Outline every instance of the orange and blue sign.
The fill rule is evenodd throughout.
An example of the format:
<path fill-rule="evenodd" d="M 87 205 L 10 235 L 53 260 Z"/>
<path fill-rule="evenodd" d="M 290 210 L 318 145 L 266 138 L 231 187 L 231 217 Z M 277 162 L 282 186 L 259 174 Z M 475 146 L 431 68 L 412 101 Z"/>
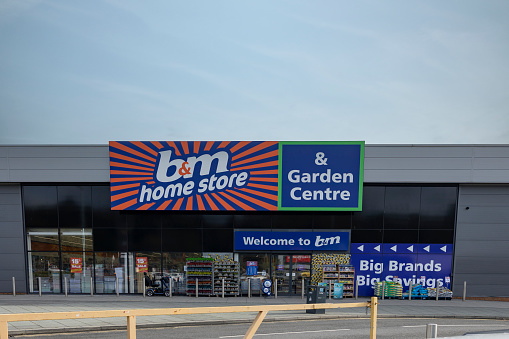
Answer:
<path fill-rule="evenodd" d="M 111 208 L 115 210 L 260 211 L 291 210 L 361 210 L 364 142 L 315 142 L 311 143 L 260 141 L 183 141 L 179 142 L 145 141 L 111 141 L 109 146 L 110 156 Z"/>

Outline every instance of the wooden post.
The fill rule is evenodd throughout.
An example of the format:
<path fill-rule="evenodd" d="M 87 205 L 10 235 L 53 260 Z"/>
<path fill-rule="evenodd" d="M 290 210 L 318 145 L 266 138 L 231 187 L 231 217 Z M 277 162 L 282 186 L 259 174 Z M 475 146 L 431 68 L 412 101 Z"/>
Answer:
<path fill-rule="evenodd" d="M 269 311 L 259 311 L 255 319 L 249 328 L 244 337 L 244 339 L 252 339 L 257 330 L 260 325 L 264 319 L 268 312 Z"/>
<path fill-rule="evenodd" d="M 372 297 L 371 300 L 371 306 L 370 304 L 371 310 L 371 318 L 370 335 L 370 339 L 376 339 L 377 318 L 377 297 Z"/>
<path fill-rule="evenodd" d="M 136 320 L 135 316 L 127 316 L 127 338 L 130 339 L 136 339 Z"/>
<path fill-rule="evenodd" d="M 8 339 L 8 323 L 6 321 L 2 321 L 1 323 L 0 321 L 0 339 Z"/>

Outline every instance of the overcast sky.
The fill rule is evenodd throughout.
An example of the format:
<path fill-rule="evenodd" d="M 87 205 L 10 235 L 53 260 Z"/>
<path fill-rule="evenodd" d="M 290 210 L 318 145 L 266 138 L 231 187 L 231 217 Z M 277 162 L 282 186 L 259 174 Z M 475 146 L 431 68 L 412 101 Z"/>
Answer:
<path fill-rule="evenodd" d="M 0 0 L 0 144 L 103 144 L 113 140 L 363 140 L 368 144 L 509 144 L 509 0 L 367 1 L 288 1 L 127 1 L 70 1 Z"/>

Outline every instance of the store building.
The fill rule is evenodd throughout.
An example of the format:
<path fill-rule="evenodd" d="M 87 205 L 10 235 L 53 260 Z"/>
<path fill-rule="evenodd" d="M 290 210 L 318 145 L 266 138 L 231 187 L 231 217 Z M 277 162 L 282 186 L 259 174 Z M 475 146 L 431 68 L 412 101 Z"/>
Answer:
<path fill-rule="evenodd" d="M 300 294 L 301 279 L 320 280 L 322 262 L 350 263 L 355 267 L 360 295 L 370 295 L 372 282 L 398 278 L 406 282 L 423 280 L 425 284 L 449 284 L 456 297 L 461 295 L 464 280 L 468 285 L 468 296 L 509 296 L 509 145 L 362 145 L 358 168 L 337 173 L 324 170 L 316 175 L 300 167 L 306 149 L 282 152 L 280 143 L 183 142 L 179 143 L 111 143 L 107 145 L 0 145 L 0 293 L 11 293 L 14 276 L 18 293 L 39 293 L 38 278 L 43 278 L 41 289 L 43 293 L 63 293 L 64 278 L 68 278 L 69 293 L 90 293 L 90 280 L 95 293 L 116 293 L 116 277 L 120 293 L 140 293 L 142 272 L 165 272 L 177 280 L 184 279 L 186 258 L 224 255 L 239 260 L 243 277 L 282 277 L 280 294 Z M 317 151 L 316 147 L 331 143 L 312 143 L 315 165 L 332 165 L 337 158 L 344 166 L 351 157 Z M 327 188 L 332 184 L 351 184 L 359 189 Z M 305 185 L 313 181 L 328 185 L 307 190 Z M 194 175 L 194 185 L 178 181 Z M 313 247 L 299 247 L 307 240 Z M 152 174 L 146 175 L 148 167 L 154 168 Z M 310 201 L 318 201 L 318 205 L 305 205 Z M 199 158 L 207 153 L 211 159 Z"/>

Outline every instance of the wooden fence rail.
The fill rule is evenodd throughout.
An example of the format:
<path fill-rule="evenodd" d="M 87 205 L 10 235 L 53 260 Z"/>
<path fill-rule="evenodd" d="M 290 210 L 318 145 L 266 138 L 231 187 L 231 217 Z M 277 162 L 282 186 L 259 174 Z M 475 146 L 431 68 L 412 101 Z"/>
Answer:
<path fill-rule="evenodd" d="M 0 339 L 8 339 L 8 323 L 18 321 L 60 320 L 72 319 L 123 317 L 127 317 L 127 339 L 136 339 L 136 316 L 143 316 L 175 315 L 196 314 L 232 313 L 237 312 L 257 312 L 256 317 L 243 338 L 252 338 L 265 317 L 269 311 L 304 310 L 367 307 L 371 307 L 371 315 L 370 338 L 375 339 L 376 335 L 377 307 L 378 302 L 376 297 L 372 297 L 370 302 L 350 303 L 332 303 L 281 305 L 262 305 L 240 306 L 218 307 L 173 308 L 141 309 L 70 312 L 34 313 L 0 314 Z"/>

